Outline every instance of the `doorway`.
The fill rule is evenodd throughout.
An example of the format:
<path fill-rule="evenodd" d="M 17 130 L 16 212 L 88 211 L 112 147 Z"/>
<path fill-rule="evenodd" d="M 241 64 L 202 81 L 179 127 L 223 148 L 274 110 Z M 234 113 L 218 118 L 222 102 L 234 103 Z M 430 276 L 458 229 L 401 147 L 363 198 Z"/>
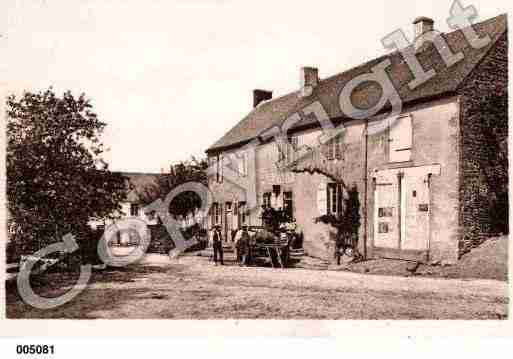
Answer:
<path fill-rule="evenodd" d="M 429 252 L 430 220 L 431 213 L 430 192 L 430 182 L 433 166 L 414 167 L 376 171 L 374 191 L 374 233 L 372 246 L 373 256 L 377 257 L 427 261 Z"/>

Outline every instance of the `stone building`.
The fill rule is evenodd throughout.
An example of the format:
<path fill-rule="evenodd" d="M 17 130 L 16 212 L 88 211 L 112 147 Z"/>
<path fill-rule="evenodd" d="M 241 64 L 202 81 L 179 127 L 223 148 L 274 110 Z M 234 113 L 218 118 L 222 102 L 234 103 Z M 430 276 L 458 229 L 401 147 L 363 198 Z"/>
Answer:
<path fill-rule="evenodd" d="M 260 211 L 261 205 L 286 208 L 296 220 L 304 235 L 304 251 L 313 256 L 329 259 L 333 257 L 334 230 L 330 225 L 314 220 L 325 214 L 342 211 L 342 200 L 350 189 L 357 191 L 361 221 L 358 231 L 358 249 L 365 257 L 382 257 L 454 263 L 464 253 L 498 230 L 497 216 L 506 221 L 507 209 L 498 209 L 497 204 L 507 193 L 507 23 L 505 14 L 471 26 L 478 36 L 470 42 L 460 29 L 427 41 L 422 35 L 433 29 L 433 20 L 424 17 L 414 20 L 416 39 L 413 44 L 331 77 L 320 79 L 316 68 L 301 68 L 301 82 L 297 91 L 273 99 L 271 91 L 253 90 L 254 109 L 207 150 L 210 166 L 209 187 L 214 196 L 208 224 L 220 224 L 228 240 L 230 231 L 244 224 L 261 226 Z M 379 66 L 383 67 L 401 102 L 400 112 L 395 113 L 393 101 L 384 101 L 381 110 L 363 118 L 342 110 L 341 94 L 351 81 L 377 70 Z M 352 89 L 349 98 L 354 108 L 369 109 L 379 105 L 385 92 L 381 83 L 365 81 Z M 421 83 L 412 68 L 408 53 L 418 61 L 426 78 Z M 343 132 L 336 136 L 327 134 L 336 132 L 327 130 L 321 118 L 328 118 L 333 126 L 343 126 Z M 248 207 L 248 185 L 256 194 L 257 202 Z M 279 166 L 289 162 L 288 168 Z"/>

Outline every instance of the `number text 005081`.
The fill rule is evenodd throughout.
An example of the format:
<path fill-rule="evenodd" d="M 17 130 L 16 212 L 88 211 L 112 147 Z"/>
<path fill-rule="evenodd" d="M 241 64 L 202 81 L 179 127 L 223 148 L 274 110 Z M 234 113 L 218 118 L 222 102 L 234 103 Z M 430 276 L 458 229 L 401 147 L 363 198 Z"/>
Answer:
<path fill-rule="evenodd" d="M 35 345 L 31 344 L 33 345 L 17 345 L 16 348 L 16 353 L 20 355 L 37 355 L 54 354 L 55 350 L 54 345 Z"/>

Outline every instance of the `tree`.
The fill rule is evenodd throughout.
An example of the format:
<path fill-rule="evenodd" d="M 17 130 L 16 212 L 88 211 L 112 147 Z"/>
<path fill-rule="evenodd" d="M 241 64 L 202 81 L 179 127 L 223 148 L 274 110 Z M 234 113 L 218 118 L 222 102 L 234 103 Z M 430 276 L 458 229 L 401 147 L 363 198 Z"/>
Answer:
<path fill-rule="evenodd" d="M 69 91 L 58 97 L 51 88 L 45 91 L 36 93 L 26 92 L 19 98 L 12 94 L 7 100 L 7 192 L 11 239 L 31 251 L 38 249 L 49 243 L 60 241 L 66 233 L 81 234 L 88 230 L 88 221 L 92 218 L 105 218 L 120 210 L 120 203 L 125 197 L 125 185 L 123 177 L 108 170 L 108 166 L 101 157 L 104 150 L 100 137 L 106 125 L 98 119 L 89 100 L 83 94 L 76 98 Z"/>
<path fill-rule="evenodd" d="M 189 160 L 179 162 L 170 166 L 170 173 L 159 176 L 159 197 L 163 199 L 174 189 L 183 184 L 189 182 L 196 182 L 207 186 L 207 176 L 206 172 L 208 165 L 206 159 L 197 159 L 193 157 Z M 189 215 L 202 206 L 201 199 L 195 192 L 185 191 L 173 198 L 170 204 L 169 211 L 172 215 L 176 217 Z M 154 199 L 154 193 L 150 196 L 146 196 L 148 202 Z"/>

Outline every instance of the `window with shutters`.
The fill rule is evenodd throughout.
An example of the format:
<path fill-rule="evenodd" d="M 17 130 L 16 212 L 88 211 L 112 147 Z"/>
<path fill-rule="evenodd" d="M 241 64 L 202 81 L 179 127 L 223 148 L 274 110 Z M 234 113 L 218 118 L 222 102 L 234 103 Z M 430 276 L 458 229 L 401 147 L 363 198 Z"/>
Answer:
<path fill-rule="evenodd" d="M 326 213 L 334 215 L 340 214 L 342 210 L 343 196 L 343 192 L 341 184 L 331 183 L 327 183 L 327 195 L 326 193 L 327 202 L 326 204 L 327 208 Z"/>
<path fill-rule="evenodd" d="M 219 225 L 220 223 L 220 219 L 221 215 L 220 211 L 220 207 L 218 203 L 213 203 L 212 206 L 212 224 L 215 225 Z"/>
<path fill-rule="evenodd" d="M 297 136 L 293 136 L 288 138 L 288 142 L 285 144 L 285 148 L 284 159 L 286 163 L 290 163 L 294 161 L 296 158 L 295 154 L 298 147 L 298 138 Z"/>
<path fill-rule="evenodd" d="M 325 146 L 326 146 L 325 154 L 328 160 L 337 160 L 342 159 L 342 135 L 338 135 L 328 141 Z"/>
<path fill-rule="evenodd" d="M 403 162 L 411 160 L 411 154 L 413 134 L 412 131 L 412 120 L 411 116 L 403 116 L 394 120 L 389 129 L 389 162 Z"/>
<path fill-rule="evenodd" d="M 296 158 L 295 154 L 298 147 L 298 136 L 292 136 L 288 137 L 286 141 L 283 139 L 276 141 L 276 145 L 278 150 L 278 161 L 285 161 L 285 163 L 289 163 L 293 162 Z"/>
<path fill-rule="evenodd" d="M 284 158 L 284 147 L 280 140 L 278 138 L 275 142 L 275 149 L 276 147 L 278 161 L 282 161 Z"/>

